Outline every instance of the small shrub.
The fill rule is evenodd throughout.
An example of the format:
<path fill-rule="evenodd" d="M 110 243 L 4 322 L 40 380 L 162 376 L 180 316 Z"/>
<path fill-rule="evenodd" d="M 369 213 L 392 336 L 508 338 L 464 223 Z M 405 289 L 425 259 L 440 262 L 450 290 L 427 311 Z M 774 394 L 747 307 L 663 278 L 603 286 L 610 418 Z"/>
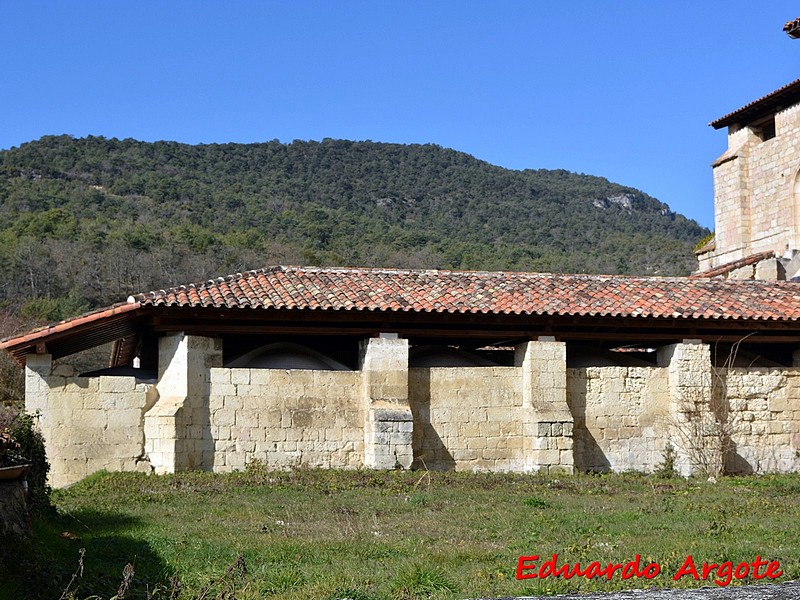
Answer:
<path fill-rule="evenodd" d="M 537 497 L 530 497 L 525 499 L 524 504 L 526 506 L 536 508 L 547 508 L 551 505 L 546 501 Z"/>
<path fill-rule="evenodd" d="M 409 503 L 412 505 L 422 507 L 427 506 L 430 502 L 429 496 L 423 493 L 416 493 L 407 498 Z"/>
<path fill-rule="evenodd" d="M 244 472 L 242 475 L 242 479 L 253 485 L 264 485 L 270 482 L 271 477 L 271 473 L 264 461 L 257 459 L 252 459 L 246 463 Z"/>
<path fill-rule="evenodd" d="M 700 239 L 694 246 L 693 250 L 696 252 L 698 251 L 715 239 L 715 233 L 713 230 L 712 232 Z"/>
<path fill-rule="evenodd" d="M 668 440 L 665 445 L 662 457 L 662 461 L 655 469 L 654 473 L 657 477 L 664 478 L 674 478 L 677 474 L 675 467 L 675 465 L 677 454 L 674 447 Z"/>

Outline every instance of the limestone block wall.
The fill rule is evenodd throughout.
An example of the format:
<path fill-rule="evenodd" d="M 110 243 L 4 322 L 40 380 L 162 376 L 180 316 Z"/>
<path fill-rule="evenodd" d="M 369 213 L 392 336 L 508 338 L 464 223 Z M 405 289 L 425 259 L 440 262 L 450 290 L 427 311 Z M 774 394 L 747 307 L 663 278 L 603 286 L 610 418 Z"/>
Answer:
<path fill-rule="evenodd" d="M 542 472 L 581 470 L 652 471 L 662 460 L 668 439 L 677 451 L 677 466 L 683 474 L 724 461 L 726 469 L 739 472 L 793 471 L 800 469 L 800 367 L 719 369 L 712 367 L 710 346 L 694 339 L 659 348 L 655 367 L 589 367 L 567 370 L 565 343 L 542 338 L 519 345 L 515 367 L 408 368 L 408 342 L 394 337 L 371 338 L 363 343 L 361 371 L 339 371 L 222 368 L 220 340 L 178 334 L 163 337 L 158 384 L 139 383 L 134 377 L 79 377 L 70 365 L 53 366 L 49 355 L 29 355 L 26 367 L 26 410 L 38 414 L 52 467 L 51 482 L 55 487 L 69 484 L 100 469 L 169 472 L 196 468 L 224 472 L 245 468 L 249 461 L 260 460 L 270 467 L 372 468 L 423 467 L 434 469 Z M 726 436 L 717 435 L 721 423 Z"/>
<path fill-rule="evenodd" d="M 716 438 L 707 434 L 714 412 L 713 396 L 714 386 L 714 371 L 712 367 L 710 346 L 695 339 L 659 348 L 657 352 L 657 364 L 667 370 L 671 403 L 670 408 L 670 426 L 668 433 L 677 453 L 675 466 L 681 474 L 688 475 L 697 471 L 704 471 L 708 473 L 720 473 L 722 468 L 720 452 L 708 449 L 717 443 Z"/>
<path fill-rule="evenodd" d="M 414 421 L 413 442 L 414 462 L 416 466 L 439 470 L 524 471 L 525 467 L 523 428 L 526 412 L 522 404 L 522 370 L 514 367 L 453 367 L 449 368 L 409 368 L 409 400 Z"/>
<path fill-rule="evenodd" d="M 731 445 L 727 452 L 726 470 L 742 473 L 787 472 L 800 469 L 800 368 L 732 368 L 718 370 L 719 383 L 717 389 L 727 409 L 725 416 L 731 436 Z"/>
<path fill-rule="evenodd" d="M 776 136 L 754 147 L 749 162 L 749 188 L 751 196 L 751 223 L 754 252 L 773 249 L 780 255 L 791 247 L 797 248 L 798 216 L 793 208 L 795 201 L 793 187 L 800 161 L 800 106 L 794 106 L 775 114 Z"/>
<path fill-rule="evenodd" d="M 208 427 L 204 434 L 203 466 L 218 472 L 241 470 L 253 459 L 261 460 L 271 468 L 287 468 L 303 466 L 329 468 L 352 468 L 362 466 L 364 451 L 364 410 L 361 392 L 361 372 L 211 368 L 210 373 L 211 383 L 208 404 Z"/>
<path fill-rule="evenodd" d="M 652 471 L 663 459 L 665 444 L 668 439 L 669 411 L 671 403 L 667 369 L 655 367 L 588 367 L 567 370 L 567 401 L 574 418 L 574 454 L 575 468 L 580 471 Z"/>
<path fill-rule="evenodd" d="M 51 464 L 50 485 L 61 487 L 75 482 L 99 470 L 126 471 L 141 468 L 149 470 L 149 464 L 145 461 L 143 414 L 156 400 L 155 390 L 152 385 L 138 382 L 134 377 L 101 377 L 93 378 L 77 377 L 71 365 L 60 365 L 51 371 L 50 355 L 28 357 L 26 369 L 26 410 L 38 416 L 38 423 L 45 439 L 47 456 Z"/>

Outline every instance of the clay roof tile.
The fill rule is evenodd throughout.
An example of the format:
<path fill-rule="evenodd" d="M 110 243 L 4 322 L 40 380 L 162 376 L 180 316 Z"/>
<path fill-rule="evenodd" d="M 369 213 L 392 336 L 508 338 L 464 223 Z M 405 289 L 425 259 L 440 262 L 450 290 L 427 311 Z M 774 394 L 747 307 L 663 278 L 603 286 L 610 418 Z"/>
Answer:
<path fill-rule="evenodd" d="M 430 271 L 296 267 L 275 267 L 210 280 L 205 283 L 139 294 L 136 299 L 144 305 L 238 307 L 348 311 L 386 311 L 560 315 L 626 316 L 649 317 L 795 320 L 800 318 L 800 286 L 791 282 L 726 281 L 716 279 L 537 274 L 504 272 L 494 273 L 437 270 Z"/>

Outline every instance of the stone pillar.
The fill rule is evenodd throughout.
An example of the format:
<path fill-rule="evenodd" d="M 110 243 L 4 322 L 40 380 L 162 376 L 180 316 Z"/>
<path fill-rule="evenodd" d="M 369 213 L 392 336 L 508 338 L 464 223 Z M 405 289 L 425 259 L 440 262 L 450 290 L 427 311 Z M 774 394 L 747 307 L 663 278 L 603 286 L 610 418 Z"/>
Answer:
<path fill-rule="evenodd" d="M 26 356 L 25 371 L 25 405 L 26 411 L 32 414 L 40 413 L 44 414 L 49 408 L 48 399 L 49 385 L 47 379 L 51 375 L 52 369 L 52 358 L 50 354 L 30 354 Z"/>
<path fill-rule="evenodd" d="M 49 379 L 52 374 L 52 358 L 50 354 L 27 354 L 25 365 L 25 411 L 36 416 L 36 422 L 44 438 L 45 450 L 51 468 L 48 477 L 48 483 L 55 487 L 63 486 L 66 475 L 65 458 L 60 448 L 55 442 L 54 430 L 59 427 L 70 429 L 73 425 L 72 412 L 73 404 L 62 399 L 51 407 L 49 394 L 50 390 Z M 67 483 L 80 478 L 76 477 Z"/>
<path fill-rule="evenodd" d="M 697 469 L 708 470 L 721 469 L 722 455 L 713 407 L 713 373 L 710 346 L 700 340 L 686 339 L 680 343 L 659 348 L 657 354 L 657 365 L 668 369 L 668 379 L 670 402 L 670 422 L 667 426 L 671 440 L 678 456 L 675 466 L 681 474 L 688 475 Z"/>
<path fill-rule="evenodd" d="M 208 400 L 211 368 L 222 366 L 222 340 L 176 333 L 159 338 L 158 382 L 157 386 L 159 398 L 155 404 L 145 415 L 145 449 L 151 465 L 157 473 L 170 473 L 184 470 L 212 466 L 201 464 L 205 446 L 214 444 L 209 429 Z"/>
<path fill-rule="evenodd" d="M 364 466 L 377 469 L 410 468 L 413 458 L 412 444 L 413 430 L 413 419 L 409 404 L 408 381 L 408 363 L 409 347 L 407 339 L 399 339 L 397 334 L 382 334 L 377 338 L 363 340 L 360 345 L 360 367 L 362 374 L 365 415 L 364 429 L 365 433 Z"/>
<path fill-rule="evenodd" d="M 566 344 L 551 337 L 541 337 L 537 340 L 525 343 L 516 348 L 515 364 L 522 369 L 522 403 L 525 410 L 524 433 L 525 471 L 562 472 L 572 473 L 574 467 L 573 444 L 573 418 L 567 403 L 566 386 Z"/>

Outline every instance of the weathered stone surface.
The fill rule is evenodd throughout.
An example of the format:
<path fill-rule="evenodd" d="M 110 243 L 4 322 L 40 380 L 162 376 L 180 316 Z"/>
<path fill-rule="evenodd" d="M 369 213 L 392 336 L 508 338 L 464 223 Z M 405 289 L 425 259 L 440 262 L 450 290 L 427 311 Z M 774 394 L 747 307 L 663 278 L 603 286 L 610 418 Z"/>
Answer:
<path fill-rule="evenodd" d="M 413 461 L 412 434 L 406 424 L 413 423 L 413 417 L 409 403 L 408 340 L 400 339 L 392 334 L 362 341 L 360 352 L 360 359 L 362 383 L 362 400 L 364 404 L 363 446 L 364 450 L 363 463 L 366 467 L 386 469 L 410 467 Z"/>
<path fill-rule="evenodd" d="M 435 469 L 479 470 L 522 470 L 524 463 L 522 444 L 522 422 L 525 412 L 522 406 L 520 369 L 512 367 L 452 367 L 448 368 L 414 368 L 409 370 L 409 383 L 410 403 L 414 421 L 413 438 L 414 461 L 417 466 Z"/>
<path fill-rule="evenodd" d="M 515 365 L 520 368 L 522 388 L 520 392 L 524 412 L 523 419 L 523 435 L 524 471 L 548 471 L 571 472 L 574 466 L 573 439 L 572 434 L 573 416 L 568 403 L 566 356 L 566 344 L 547 337 L 521 344 L 516 348 Z M 568 451 L 562 453 L 557 450 L 559 446 Z"/>

